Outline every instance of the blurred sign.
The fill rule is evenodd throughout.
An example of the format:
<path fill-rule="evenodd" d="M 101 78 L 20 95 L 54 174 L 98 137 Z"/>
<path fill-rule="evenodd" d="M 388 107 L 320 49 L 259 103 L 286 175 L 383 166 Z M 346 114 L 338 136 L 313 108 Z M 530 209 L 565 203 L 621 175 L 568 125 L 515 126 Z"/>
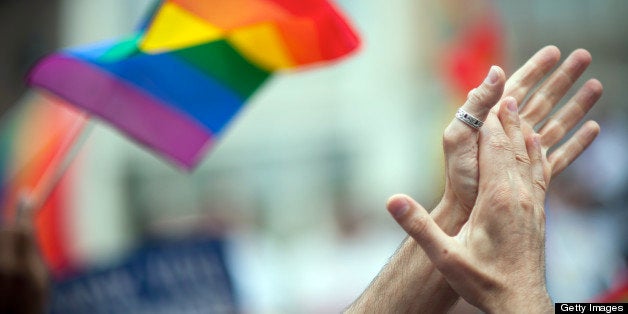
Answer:
<path fill-rule="evenodd" d="M 51 313 L 154 313 L 233 313 L 237 312 L 231 280 L 225 264 L 223 243 L 215 240 L 195 239 L 193 240 L 150 243 L 121 263 L 115 266 L 77 276 L 55 283 L 51 303 Z"/>

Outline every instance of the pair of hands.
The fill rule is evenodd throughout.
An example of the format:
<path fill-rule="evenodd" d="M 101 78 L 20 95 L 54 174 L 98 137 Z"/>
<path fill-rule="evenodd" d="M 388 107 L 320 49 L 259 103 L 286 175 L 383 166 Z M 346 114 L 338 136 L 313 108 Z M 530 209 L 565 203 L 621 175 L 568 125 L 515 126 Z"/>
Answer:
<path fill-rule="evenodd" d="M 546 310 L 551 312 L 552 306 L 545 289 L 544 270 L 544 214 L 543 205 L 546 187 L 539 135 L 532 132 L 527 136 L 523 135 L 515 98 L 507 97 L 498 104 L 498 112 L 489 114 L 480 134 L 478 158 L 479 167 L 478 196 L 469 218 L 460 231 L 453 238 L 444 233 L 425 210 L 417 204 L 402 196 L 393 198 L 387 207 L 400 224 L 420 245 L 453 289 L 470 303 L 488 312 L 506 313 L 515 309 L 531 310 L 534 305 L 539 312 Z"/>
<path fill-rule="evenodd" d="M 430 214 L 409 196 L 401 195 L 392 196 L 387 205 L 389 211 L 412 238 L 406 240 L 365 292 L 354 302 L 347 312 L 444 312 L 455 303 L 459 296 L 486 312 L 554 312 L 546 290 L 544 249 L 545 231 L 544 203 L 546 190 L 552 178 L 563 170 L 580 155 L 599 133 L 599 126 L 593 121 L 586 122 L 562 144 L 558 145 L 593 106 L 602 94 L 602 85 L 595 79 L 588 80 L 564 106 L 550 116 L 554 108 L 590 64 L 591 56 L 587 51 L 580 49 L 575 51 L 552 73 L 560 58 L 560 51 L 553 45 L 539 51 L 506 81 L 505 73 L 498 67 L 492 67 L 484 82 L 470 93 L 462 108 L 486 123 L 477 131 L 454 118 L 446 129 L 443 138 L 446 166 L 446 183 L 443 198 Z"/>
<path fill-rule="evenodd" d="M 558 62 L 561 54 L 556 47 L 550 46 L 540 50 L 506 82 L 504 73 L 497 67 L 492 68 L 482 85 L 470 92 L 463 109 L 486 122 L 479 132 L 454 119 L 445 132 L 443 141 L 446 161 L 446 185 L 444 197 L 431 217 L 418 203 L 404 195 L 392 196 L 387 207 L 396 220 L 421 247 L 455 292 L 467 301 L 487 312 L 509 312 L 516 310 L 552 311 L 552 304 L 546 292 L 544 247 L 545 239 L 545 194 L 551 178 L 563 170 L 580 155 L 599 133 L 599 126 L 593 121 L 587 122 L 562 145 L 557 145 L 575 125 L 579 123 L 602 94 L 602 86 L 595 78 L 586 82 L 570 100 L 552 116 L 548 116 L 558 102 L 567 92 L 590 63 L 592 56 L 585 50 L 575 50 L 529 98 L 519 114 L 518 107 L 536 84 L 540 82 Z M 545 119 L 537 134 L 534 130 Z M 547 156 L 549 148 L 555 149 Z"/>

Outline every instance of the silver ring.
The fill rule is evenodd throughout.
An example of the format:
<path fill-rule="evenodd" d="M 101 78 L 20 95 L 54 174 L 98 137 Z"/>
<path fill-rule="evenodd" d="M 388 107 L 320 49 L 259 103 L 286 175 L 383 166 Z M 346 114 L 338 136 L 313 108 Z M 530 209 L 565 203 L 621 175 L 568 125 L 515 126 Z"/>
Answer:
<path fill-rule="evenodd" d="M 455 117 L 459 120 L 470 126 L 475 129 L 478 130 L 481 128 L 484 123 L 485 122 L 481 121 L 472 115 L 461 108 L 459 108 L 456 113 Z"/>

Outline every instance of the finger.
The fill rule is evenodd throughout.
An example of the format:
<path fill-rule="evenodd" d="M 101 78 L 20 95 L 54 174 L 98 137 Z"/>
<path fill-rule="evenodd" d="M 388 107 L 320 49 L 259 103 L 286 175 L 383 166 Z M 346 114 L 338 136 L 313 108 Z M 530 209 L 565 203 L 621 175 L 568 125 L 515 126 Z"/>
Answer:
<path fill-rule="evenodd" d="M 570 99 L 568 103 L 552 116 L 550 118 L 539 131 L 542 137 L 542 143 L 544 147 L 551 147 L 563 139 L 563 138 L 575 125 L 581 121 L 586 114 L 594 105 L 598 101 L 602 94 L 603 90 L 602 84 L 597 79 L 591 79 L 585 83 L 575 95 Z"/>
<path fill-rule="evenodd" d="M 554 46 L 547 46 L 539 50 L 536 54 L 535 54 L 519 69 L 509 78 L 505 85 L 503 97 L 511 96 L 515 98 L 519 104 L 522 104 L 526 96 L 551 70 L 557 64 L 560 59 L 560 50 Z"/>
<path fill-rule="evenodd" d="M 490 110 L 498 101 L 502 95 L 505 82 L 505 72 L 498 66 L 492 66 L 489 70 L 487 76 L 483 82 L 479 87 L 475 88 L 468 93 L 466 101 L 461 108 L 483 122 L 484 121 Z"/>
<path fill-rule="evenodd" d="M 462 110 L 479 120 L 484 121 L 487 115 L 490 110 L 500 98 L 503 91 L 505 80 L 505 74 L 501 68 L 497 66 L 492 66 L 489 71 L 486 78 L 482 84 L 478 87 L 469 92 L 466 102 L 461 107 Z M 446 153 L 455 148 L 460 148 L 460 143 L 467 142 L 477 143 L 477 130 L 461 121 L 455 117 L 445 131 L 444 138 L 444 144 Z M 469 142 L 470 138 L 476 139 Z"/>
<path fill-rule="evenodd" d="M 526 149 L 530 159 L 531 171 L 531 181 L 529 181 L 532 186 L 535 198 L 538 202 L 543 203 L 545 198 L 545 194 L 547 189 L 547 183 L 544 176 L 544 170 L 541 143 L 541 138 L 539 134 L 532 134 L 526 137 Z"/>
<path fill-rule="evenodd" d="M 478 165 L 480 174 L 479 179 L 479 187 L 485 186 L 490 187 L 492 182 L 503 182 L 500 180 L 510 180 L 511 175 L 510 172 L 517 167 L 513 145 L 506 135 L 501 123 L 496 114 L 489 114 L 485 123 L 481 130 L 479 144 Z"/>
<path fill-rule="evenodd" d="M 468 164 L 464 162 L 465 156 L 469 156 L 467 159 L 477 160 L 478 144 L 478 131 L 462 122 L 455 117 L 445 130 L 443 137 L 443 148 L 445 153 L 446 167 L 446 177 L 449 185 L 450 179 L 455 176 L 458 178 L 468 178 L 473 182 L 477 182 L 477 166 Z M 461 108 L 481 121 L 485 120 L 490 108 L 500 99 L 505 80 L 505 75 L 502 69 L 496 66 L 492 66 L 485 80 L 480 86 L 470 92 L 467 100 Z M 475 198 L 470 191 L 471 196 L 464 198 L 471 200 L 462 205 L 472 208 Z"/>
<path fill-rule="evenodd" d="M 514 154 L 521 177 L 525 180 L 530 180 L 530 158 L 526 149 L 526 145 L 520 122 L 517 103 L 515 97 L 505 97 L 500 103 L 498 114 L 499 119 L 506 135 L 512 144 Z"/>
<path fill-rule="evenodd" d="M 452 184 L 459 188 L 464 186 L 464 191 L 458 190 L 457 197 L 460 201 L 460 205 L 470 210 L 473 206 L 477 192 L 477 180 L 478 176 L 477 167 L 478 140 L 479 132 L 455 117 L 443 133 L 443 147 L 445 155 L 446 183 L 446 195 L 452 196 Z M 477 88 L 470 92 L 467 100 L 461 108 L 481 121 L 485 120 L 488 113 L 501 96 L 505 80 L 505 73 L 498 67 L 491 67 L 484 82 Z"/>
<path fill-rule="evenodd" d="M 404 195 L 394 195 L 388 200 L 387 205 L 388 210 L 397 222 L 422 248 L 436 266 L 445 269 L 449 268 L 449 262 L 448 255 L 453 253 L 458 249 L 458 245 L 453 238 L 450 237 L 444 232 L 440 228 L 423 207 L 409 197 Z"/>
<path fill-rule="evenodd" d="M 548 158 L 552 170 L 551 175 L 554 177 L 561 172 L 579 156 L 594 140 L 600 132 L 600 126 L 594 121 L 588 121 L 566 142 L 553 152 L 552 152 Z"/>
<path fill-rule="evenodd" d="M 531 125 L 535 125 L 544 119 L 550 113 L 552 109 L 568 91 L 588 66 L 591 61 L 591 56 L 589 52 L 583 49 L 578 49 L 569 55 L 565 61 L 561 65 L 541 86 L 537 91 L 533 93 L 527 103 L 521 111 L 523 119 Z"/>

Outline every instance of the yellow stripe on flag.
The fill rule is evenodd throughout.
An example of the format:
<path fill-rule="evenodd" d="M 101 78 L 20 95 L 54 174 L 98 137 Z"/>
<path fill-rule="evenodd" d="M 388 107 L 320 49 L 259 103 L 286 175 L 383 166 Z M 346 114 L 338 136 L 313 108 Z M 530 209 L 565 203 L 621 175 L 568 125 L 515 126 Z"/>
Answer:
<path fill-rule="evenodd" d="M 228 38 L 228 42 L 249 60 L 261 68 L 268 71 L 273 71 L 281 69 L 291 68 L 295 66 L 293 59 L 288 51 L 278 30 L 272 23 L 263 23 L 252 26 L 238 29 L 232 32 Z"/>
<path fill-rule="evenodd" d="M 165 2 L 159 12 L 155 17 L 149 29 L 140 45 L 141 50 L 148 53 L 157 53 L 179 49 L 220 39 L 225 34 L 222 30 L 208 23 L 202 19 L 175 4 L 169 2 Z"/>

